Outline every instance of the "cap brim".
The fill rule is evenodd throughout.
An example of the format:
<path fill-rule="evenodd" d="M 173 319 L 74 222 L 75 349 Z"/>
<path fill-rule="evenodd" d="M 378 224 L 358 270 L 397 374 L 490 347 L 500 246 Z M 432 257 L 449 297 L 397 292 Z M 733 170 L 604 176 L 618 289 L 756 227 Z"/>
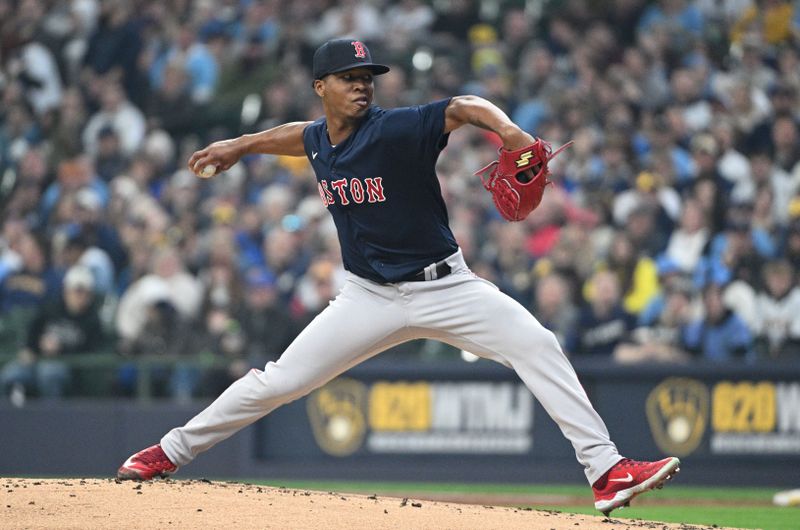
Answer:
<path fill-rule="evenodd" d="M 320 77 L 320 78 L 330 74 L 343 72 L 349 70 L 359 68 L 365 68 L 371 71 L 373 74 L 378 75 L 384 74 L 390 71 L 389 67 L 381 64 L 371 63 L 356 62 L 351 64 L 338 68 L 327 73 Z"/>

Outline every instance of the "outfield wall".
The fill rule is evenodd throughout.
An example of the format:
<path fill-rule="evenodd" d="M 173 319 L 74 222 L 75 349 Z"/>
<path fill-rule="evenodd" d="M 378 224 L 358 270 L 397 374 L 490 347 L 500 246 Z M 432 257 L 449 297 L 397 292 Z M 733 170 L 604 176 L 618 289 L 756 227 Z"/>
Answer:
<path fill-rule="evenodd" d="M 583 476 L 571 448 L 552 421 L 511 371 L 493 363 L 427 363 L 376 359 L 354 369 L 307 397 L 284 407 L 205 454 L 181 472 L 184 477 L 242 478 L 416 480 L 513 482 L 578 482 Z M 612 437 L 624 454 L 639 458 L 658 458 L 671 453 L 683 459 L 682 484 L 705 484 L 798 486 L 800 463 L 800 366 L 758 367 L 715 365 L 619 367 L 578 361 L 576 368 L 589 396 L 606 421 Z M 182 406 L 167 402 L 97 401 L 72 400 L 61 402 L 31 401 L 21 410 L 0 403 L 0 475 L 109 476 L 130 452 L 155 442 L 168 429 L 183 422 L 204 407 L 205 402 Z"/>

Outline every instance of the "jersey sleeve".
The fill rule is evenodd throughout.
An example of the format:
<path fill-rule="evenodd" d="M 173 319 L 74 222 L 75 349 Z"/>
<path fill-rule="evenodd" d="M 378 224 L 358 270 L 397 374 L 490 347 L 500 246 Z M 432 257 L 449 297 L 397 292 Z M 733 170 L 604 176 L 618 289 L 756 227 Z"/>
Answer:
<path fill-rule="evenodd" d="M 307 158 L 312 159 L 310 152 L 319 149 L 320 137 L 320 132 L 324 125 L 324 118 L 320 118 L 307 126 L 303 131 L 303 136 L 304 148 Z"/>
<path fill-rule="evenodd" d="M 419 107 L 423 125 L 423 130 L 430 143 L 436 147 L 439 152 L 446 146 L 449 134 L 445 133 L 445 111 L 452 98 L 446 98 Z"/>
<path fill-rule="evenodd" d="M 449 134 L 444 132 L 445 126 L 445 110 L 450 103 L 451 97 L 423 105 L 394 109 L 388 112 L 385 123 L 384 132 L 396 145 L 415 146 L 429 156 L 436 157 L 447 144 Z"/>

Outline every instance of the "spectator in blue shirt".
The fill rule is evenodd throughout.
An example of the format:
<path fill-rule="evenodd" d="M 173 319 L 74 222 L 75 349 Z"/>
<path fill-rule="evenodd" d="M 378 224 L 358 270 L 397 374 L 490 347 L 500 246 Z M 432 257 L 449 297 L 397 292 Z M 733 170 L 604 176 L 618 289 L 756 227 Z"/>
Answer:
<path fill-rule="evenodd" d="M 683 341 L 687 349 L 696 356 L 712 361 L 719 362 L 742 360 L 753 361 L 755 357 L 752 333 L 743 320 L 724 305 L 721 286 L 710 282 L 703 291 L 703 300 L 705 312 L 704 318 L 695 320 L 688 325 L 684 331 Z"/>
<path fill-rule="evenodd" d="M 36 236 L 29 232 L 23 232 L 11 246 L 11 251 L 18 255 L 19 266 L 6 273 L 0 283 L 0 319 L 11 318 L 10 314 L 19 310 L 28 310 L 35 311 L 41 304 L 57 295 L 61 278 L 49 265 L 45 248 Z"/>
<path fill-rule="evenodd" d="M 164 72 L 168 65 L 174 61 L 183 67 L 188 77 L 189 94 L 192 101 L 199 104 L 206 103 L 213 97 L 219 79 L 219 66 L 218 61 L 208 46 L 198 40 L 193 28 L 189 25 L 184 25 L 178 31 L 173 45 L 161 55 L 155 59 L 150 69 L 150 84 L 158 90 L 164 82 Z M 222 35 L 216 34 L 212 38 L 220 37 Z"/>
<path fill-rule="evenodd" d="M 691 3 L 684 0 L 660 0 L 646 9 L 639 21 L 638 27 L 639 33 L 648 33 L 656 29 L 662 29 L 668 32 L 673 43 L 688 36 L 699 37 L 704 29 L 703 13 Z"/>

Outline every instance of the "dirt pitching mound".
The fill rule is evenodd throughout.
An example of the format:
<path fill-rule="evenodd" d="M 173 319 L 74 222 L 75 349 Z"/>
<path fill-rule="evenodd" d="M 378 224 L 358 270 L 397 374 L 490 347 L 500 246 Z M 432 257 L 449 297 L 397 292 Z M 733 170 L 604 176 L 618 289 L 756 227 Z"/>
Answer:
<path fill-rule="evenodd" d="M 620 530 L 631 529 L 682 530 L 710 528 L 703 526 L 630 521 L 518 508 L 438 502 L 430 500 L 311 491 L 202 480 L 169 480 L 144 483 L 122 482 L 111 479 L 26 479 L 0 478 L 0 528 L 29 529 L 82 529 L 133 528 L 156 529 L 179 528 L 292 529 L 332 530 L 387 529 L 573 530 L 577 529 Z"/>

